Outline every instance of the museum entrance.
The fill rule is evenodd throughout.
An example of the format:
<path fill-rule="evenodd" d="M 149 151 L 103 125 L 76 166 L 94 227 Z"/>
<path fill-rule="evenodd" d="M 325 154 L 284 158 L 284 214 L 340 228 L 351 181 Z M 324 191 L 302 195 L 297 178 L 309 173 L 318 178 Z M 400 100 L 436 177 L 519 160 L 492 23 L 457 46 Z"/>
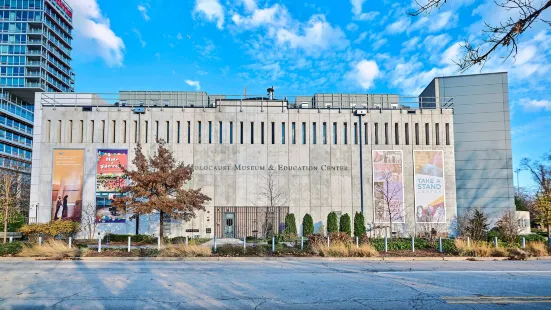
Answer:
<path fill-rule="evenodd" d="M 224 213 L 223 220 L 224 229 L 223 230 L 224 234 L 224 238 L 235 238 L 235 213 Z"/>
<path fill-rule="evenodd" d="M 215 207 L 214 217 L 215 221 L 215 236 L 218 238 L 241 238 L 248 237 L 262 238 L 274 234 L 278 234 L 282 232 L 284 228 L 285 217 L 289 212 L 289 206 L 273 207 L 239 206 L 241 207 Z"/>

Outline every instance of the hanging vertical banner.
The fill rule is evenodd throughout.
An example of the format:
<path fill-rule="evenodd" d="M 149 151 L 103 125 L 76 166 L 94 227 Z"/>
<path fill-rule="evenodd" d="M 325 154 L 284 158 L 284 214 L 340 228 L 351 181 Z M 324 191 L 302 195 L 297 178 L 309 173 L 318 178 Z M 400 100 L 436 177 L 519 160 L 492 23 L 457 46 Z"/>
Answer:
<path fill-rule="evenodd" d="M 61 219 L 65 219 L 80 222 L 82 209 L 82 196 L 84 165 L 84 150 L 70 149 L 53 149 L 53 155 L 52 178 L 52 219 L 56 220 Z"/>
<path fill-rule="evenodd" d="M 125 215 L 114 207 L 111 206 L 112 200 L 119 195 L 121 190 L 126 184 L 126 176 L 122 169 L 127 167 L 128 150 L 99 149 L 97 152 L 96 190 L 96 223 L 125 223 Z"/>
<path fill-rule="evenodd" d="M 433 151 L 414 151 L 414 168 L 415 166 L 414 176 L 416 215 L 416 221 L 420 223 L 442 223 L 446 222 L 445 200 L 444 166 L 443 151 L 439 150 Z"/>
<path fill-rule="evenodd" d="M 375 215 L 375 222 L 380 223 L 405 223 L 404 203 L 403 170 L 402 151 L 372 151 L 373 161 L 373 196 Z"/>

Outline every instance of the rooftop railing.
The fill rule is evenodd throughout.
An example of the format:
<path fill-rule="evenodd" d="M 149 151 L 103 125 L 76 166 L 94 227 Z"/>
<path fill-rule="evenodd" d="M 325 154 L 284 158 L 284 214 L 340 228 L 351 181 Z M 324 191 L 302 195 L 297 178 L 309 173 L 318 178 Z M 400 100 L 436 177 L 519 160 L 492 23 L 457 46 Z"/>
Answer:
<path fill-rule="evenodd" d="M 401 109 L 412 110 L 422 109 L 453 108 L 453 98 L 447 97 L 421 97 L 380 94 L 315 94 L 311 96 L 303 95 L 281 96 L 259 95 L 209 95 L 204 92 L 141 92 L 122 91 L 118 93 L 41 93 L 41 104 L 45 106 L 63 106 L 74 107 L 81 106 L 104 107 L 135 107 L 158 108 L 214 108 L 220 106 L 264 106 L 286 107 L 290 109 L 382 109 L 386 110 L 393 109 L 397 110 Z"/>

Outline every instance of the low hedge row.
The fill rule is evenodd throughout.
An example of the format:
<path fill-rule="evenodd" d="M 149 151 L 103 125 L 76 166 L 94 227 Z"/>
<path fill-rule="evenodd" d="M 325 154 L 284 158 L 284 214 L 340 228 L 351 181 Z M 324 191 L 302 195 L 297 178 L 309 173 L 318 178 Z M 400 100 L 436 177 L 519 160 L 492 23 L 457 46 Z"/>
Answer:
<path fill-rule="evenodd" d="M 0 257 L 2 256 L 13 255 L 18 254 L 21 250 L 23 246 L 24 245 L 20 242 L 15 242 L 3 244 L 0 244 Z"/>

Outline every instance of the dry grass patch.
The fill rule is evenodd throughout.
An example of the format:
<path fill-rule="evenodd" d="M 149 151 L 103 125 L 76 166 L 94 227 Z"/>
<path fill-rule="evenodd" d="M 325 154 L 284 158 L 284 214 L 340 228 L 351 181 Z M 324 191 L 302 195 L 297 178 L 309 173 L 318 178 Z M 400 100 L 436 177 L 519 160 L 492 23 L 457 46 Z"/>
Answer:
<path fill-rule="evenodd" d="M 378 256 L 378 253 L 375 248 L 368 244 L 364 244 L 357 248 L 355 245 L 350 244 L 346 244 L 339 242 L 331 243 L 329 247 L 323 243 L 317 243 L 312 246 L 312 251 L 316 254 L 320 256 L 327 257 L 371 257 Z"/>
<path fill-rule="evenodd" d="M 546 243 L 544 242 L 539 241 L 535 241 L 533 242 L 528 242 L 526 245 L 526 251 L 530 253 L 533 256 L 538 257 L 542 256 L 546 256 L 549 254 Z"/>
<path fill-rule="evenodd" d="M 60 259 L 74 257 L 78 254 L 78 249 L 74 247 L 70 249 L 65 242 L 57 240 L 47 240 L 40 245 L 36 244 L 30 246 L 25 246 L 17 256 L 24 257 L 43 257 L 53 259 Z"/>
<path fill-rule="evenodd" d="M 160 250 L 161 251 L 159 256 L 164 257 L 206 257 L 212 255 L 212 251 L 210 247 L 206 247 L 195 245 L 175 244 L 171 244 Z"/>
<path fill-rule="evenodd" d="M 489 243 L 481 241 L 471 241 L 469 245 L 468 245 L 466 240 L 456 239 L 455 242 L 456 247 L 460 256 L 483 257 L 498 256 L 496 255 L 492 255 L 497 249 L 492 247 Z"/>

